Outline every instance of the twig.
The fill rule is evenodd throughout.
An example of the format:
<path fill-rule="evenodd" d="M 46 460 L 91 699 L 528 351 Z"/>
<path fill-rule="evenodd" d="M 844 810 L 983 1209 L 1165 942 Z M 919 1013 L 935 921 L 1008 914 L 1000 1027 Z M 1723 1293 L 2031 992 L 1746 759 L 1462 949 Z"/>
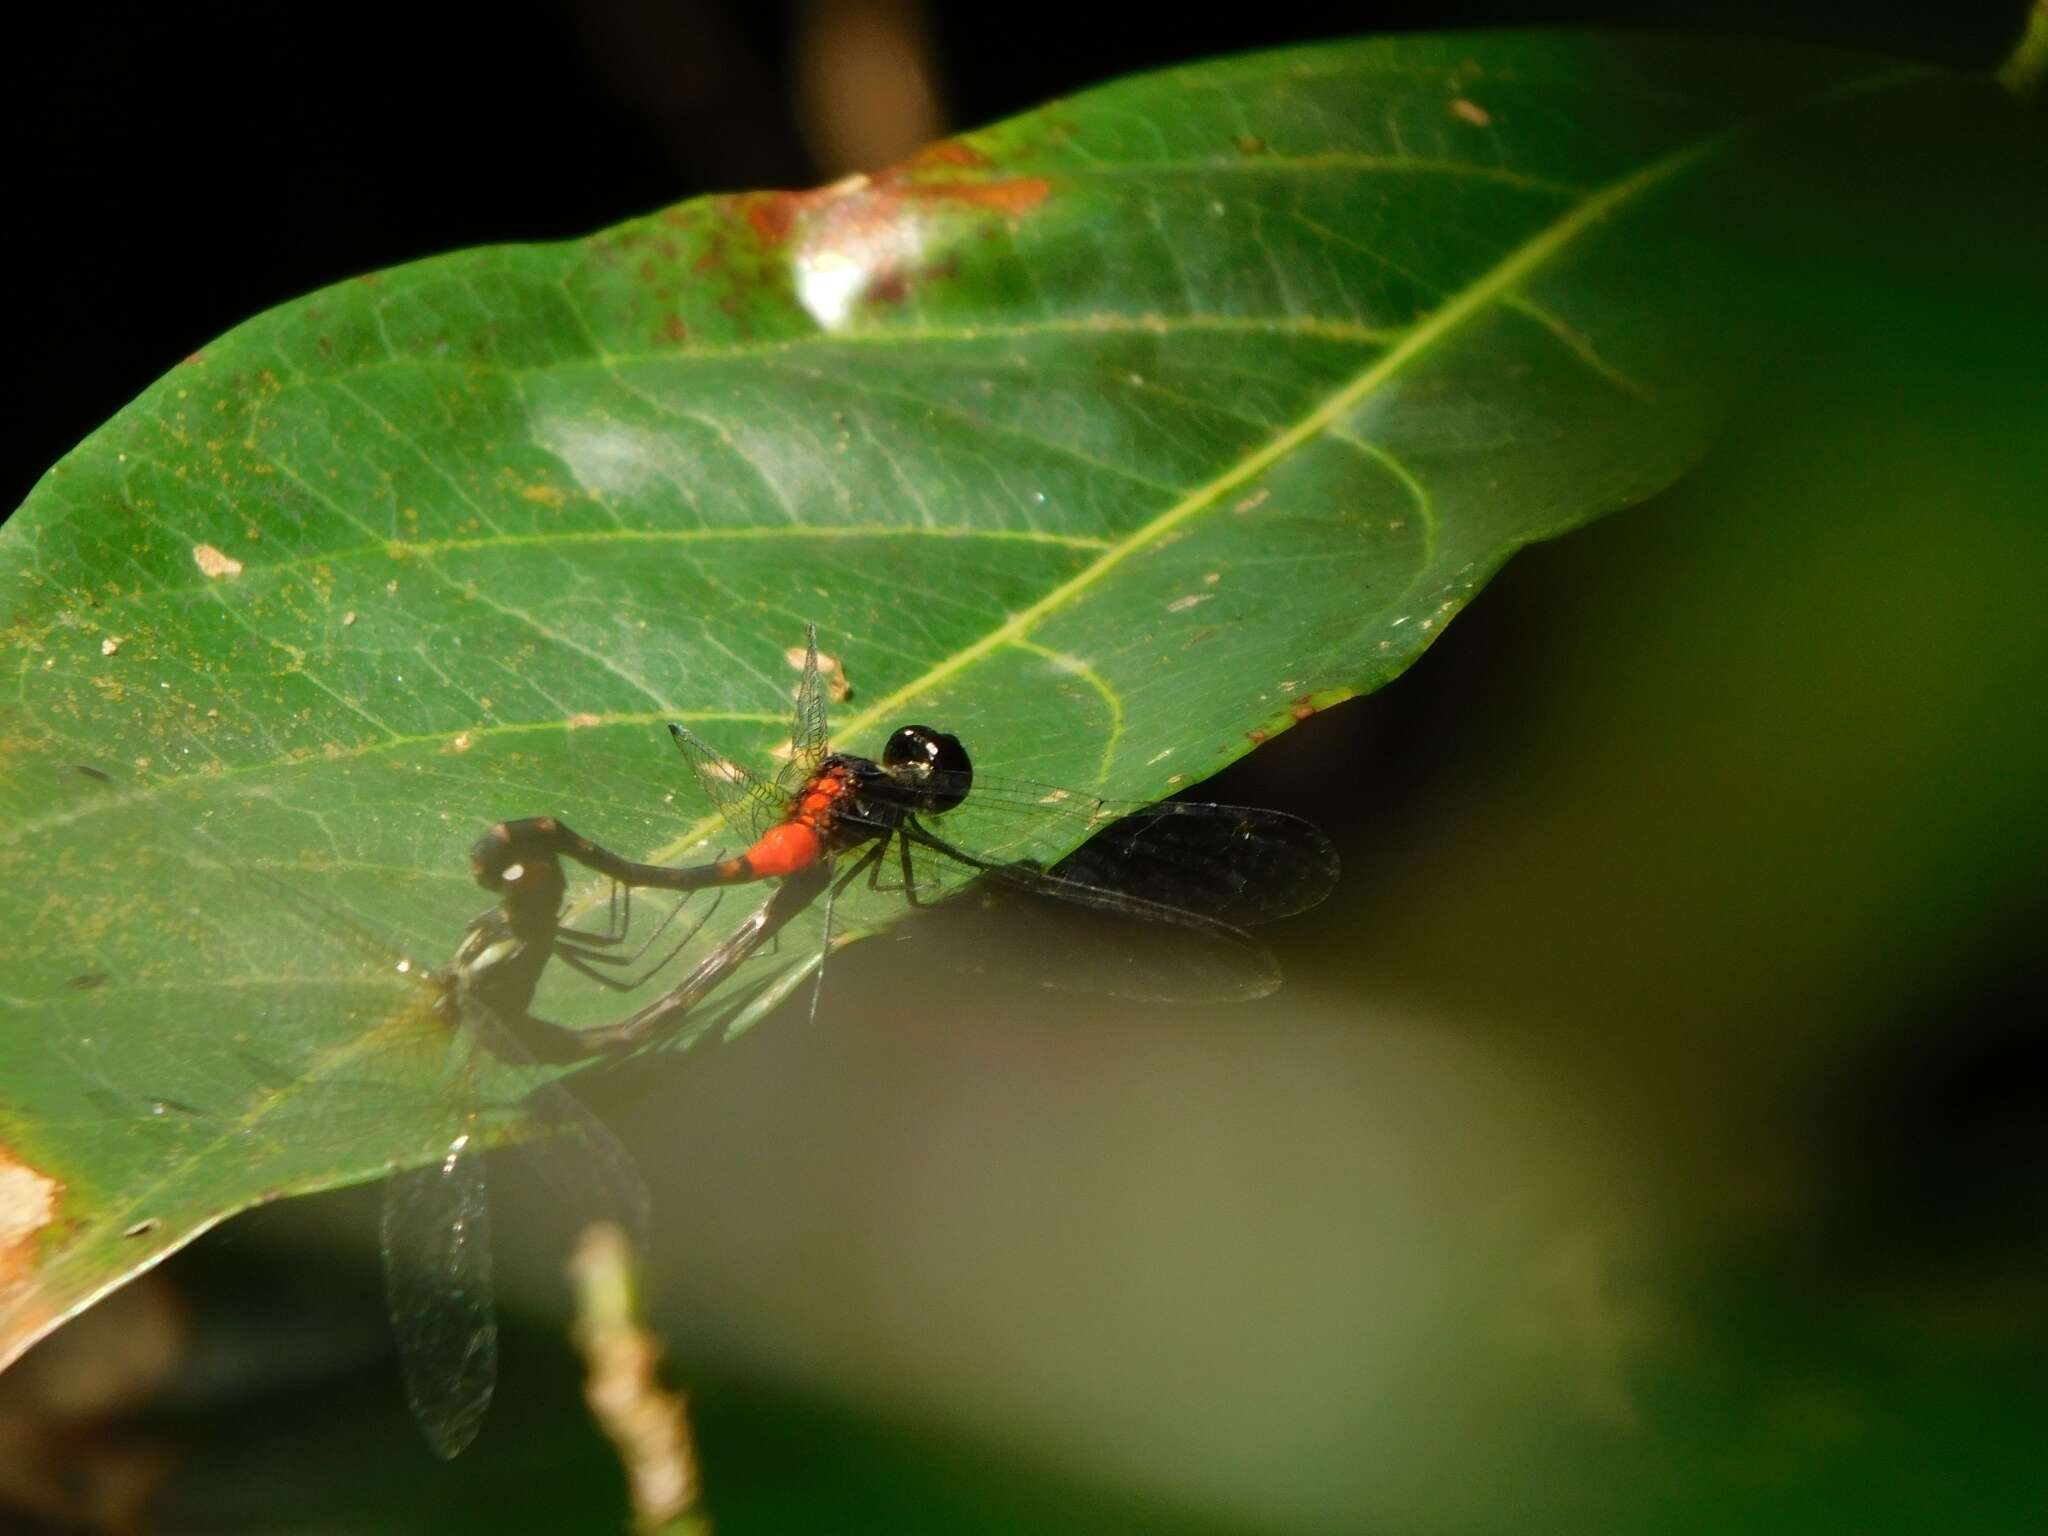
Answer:
<path fill-rule="evenodd" d="M 643 1323 L 637 1257 L 625 1232 L 613 1223 L 596 1223 L 582 1233 L 568 1265 L 577 1300 L 575 1338 L 588 1368 L 585 1397 L 598 1423 L 615 1446 L 626 1474 L 635 1530 L 651 1536 L 710 1536 L 710 1523 L 697 1507 L 701 1487 L 684 1395 L 664 1387 L 658 1376 L 662 1348 Z"/>

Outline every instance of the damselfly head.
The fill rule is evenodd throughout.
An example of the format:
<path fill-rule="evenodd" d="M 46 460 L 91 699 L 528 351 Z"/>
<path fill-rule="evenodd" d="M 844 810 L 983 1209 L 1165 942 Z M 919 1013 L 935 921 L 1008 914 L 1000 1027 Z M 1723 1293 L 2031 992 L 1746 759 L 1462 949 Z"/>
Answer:
<path fill-rule="evenodd" d="M 972 767 L 968 754 L 957 737 L 922 725 L 906 725 L 893 732 L 885 746 L 882 762 L 891 779 L 914 792 L 914 810 L 936 815 L 955 808 L 965 800 L 972 784 Z"/>

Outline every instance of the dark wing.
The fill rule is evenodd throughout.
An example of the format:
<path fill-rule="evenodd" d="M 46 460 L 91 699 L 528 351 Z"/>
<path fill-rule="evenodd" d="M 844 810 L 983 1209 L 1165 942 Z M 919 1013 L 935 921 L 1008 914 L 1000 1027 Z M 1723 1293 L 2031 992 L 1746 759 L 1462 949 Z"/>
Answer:
<path fill-rule="evenodd" d="M 1282 812 L 1204 803 L 1119 804 L 1042 785 L 992 778 L 974 784 L 964 805 L 944 817 L 945 836 L 913 818 L 877 884 L 910 888 L 920 904 L 935 903 L 922 933 L 943 937 L 950 961 L 966 969 L 1021 977 L 1049 987 L 1163 1001 L 1253 998 L 1278 986 L 1280 970 L 1265 946 L 1242 928 L 1305 910 L 1325 898 L 1337 879 L 1337 858 L 1328 840 L 1313 825 Z M 1018 853 L 1072 848 L 1049 869 Z M 971 847 L 952 841 L 956 828 L 977 838 Z"/>
<path fill-rule="evenodd" d="M 790 797 L 759 778 L 736 761 L 721 754 L 687 728 L 671 722 L 671 735 L 689 762 L 698 782 L 734 835 L 747 846 L 787 815 Z"/>
<path fill-rule="evenodd" d="M 1333 890 L 1340 869 L 1335 849 L 1318 828 L 1300 818 L 1268 809 L 1196 802 L 1167 802 L 1127 810 L 1102 801 L 1090 815 L 1109 818 L 1090 839 L 1058 862 L 1053 872 L 1067 881 L 1126 893 L 1232 925 L 1259 925 L 1299 913 L 1320 904 Z"/>
<path fill-rule="evenodd" d="M 1338 858 L 1330 841 L 1312 824 L 1281 811 L 1199 802 L 1121 803 L 1028 781 L 976 776 L 957 810 L 924 820 L 930 839 L 910 852 L 919 899 L 933 899 L 966 883 L 988 865 L 1015 866 L 1055 857 L 1054 871 L 1070 886 L 1090 886 L 1235 927 L 1254 926 L 1311 909 L 1330 894 L 1338 874 Z M 879 883 L 893 889 L 903 883 L 900 859 L 892 858 Z"/>
<path fill-rule="evenodd" d="M 387 1296 L 406 1399 L 430 1447 L 444 1459 L 456 1456 L 474 1439 L 494 1393 L 497 1369 L 497 1336 L 483 1148 L 466 1135 L 454 1139 L 440 1162 L 392 1175 L 386 1183 L 381 1228 L 381 1245 Z"/>

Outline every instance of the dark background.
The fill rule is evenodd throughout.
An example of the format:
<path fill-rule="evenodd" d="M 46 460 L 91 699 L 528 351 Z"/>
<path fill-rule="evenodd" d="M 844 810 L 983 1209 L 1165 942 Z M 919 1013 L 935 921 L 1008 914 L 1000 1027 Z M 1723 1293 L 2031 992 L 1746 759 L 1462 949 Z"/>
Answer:
<path fill-rule="evenodd" d="M 707 190 L 809 185 L 848 169 L 812 129 L 831 89 L 805 73 L 806 50 L 831 46 L 838 17 L 872 11 L 924 60 L 947 126 L 972 127 L 1120 74 L 1212 54 L 1333 36 L 1469 26 L 1632 22 L 1816 38 L 1954 64 L 1985 65 L 2009 47 L 2024 6 L 2000 0 L 1955 5 L 1741 3 L 1567 6 L 1532 0 L 1157 8 L 1109 4 L 989 5 L 698 3 L 688 0 L 516 0 L 481 9 L 372 1 L 332 9 L 199 0 L 179 5 L 90 3 L 39 9 L 35 44 L 14 43 L 5 98 L 9 176 L 17 220 L 13 366 L 3 384 L 8 476 L 0 504 L 15 506 L 39 474 L 183 354 L 265 307 L 350 275 L 469 245 L 573 237 Z M 886 144 L 899 119 L 877 125 L 869 142 Z"/>
<path fill-rule="evenodd" d="M 1430 1022 L 1374 1028 L 1345 1124 L 1446 1114 L 1448 1138 L 1361 1143 L 1371 1172 L 1406 1155 L 1423 1205 L 1463 1154 L 1503 1170 L 1536 1155 L 1488 1118 L 1467 1054 L 1539 1101 L 1538 1130 L 1621 1157 L 1640 1179 L 1605 1258 L 1549 1254 L 1556 1306 L 1585 1312 L 1572 1366 L 1594 1411 L 1533 1431 L 1483 1352 L 1454 1353 L 1412 1417 L 1442 1435 L 1410 1472 L 1358 1472 L 1401 1435 L 1354 1401 L 1332 1446 L 1220 1492 L 1155 1443 L 1064 1455 L 1059 1435 L 959 1410 L 801 1313 L 747 1313 L 716 1277 L 742 1227 L 720 1180 L 738 1163 L 744 1203 L 786 1203 L 795 1266 L 862 1246 L 860 1157 L 950 1050 L 903 1016 L 874 965 L 851 954 L 833 982 L 849 1027 L 821 1036 L 773 1019 L 732 1050 L 692 1055 L 663 1096 L 606 1106 L 636 1148 L 660 1146 L 681 1165 L 660 1195 L 710 1279 L 673 1280 L 656 1301 L 700 1402 L 714 1502 L 727 1529 L 1298 1530 L 1368 1519 L 1361 1529 L 2048 1529 L 2048 1154 L 2043 960 L 2042 485 L 2048 485 L 2041 294 L 2002 305 L 1971 264 L 2024 268 L 2035 217 L 1843 277 L 1842 314 L 1823 313 L 1699 474 L 1651 504 L 1522 556 L 1398 685 L 1308 722 L 1202 791 L 1296 810 L 1330 827 L 1347 861 L 1340 898 L 1275 938 L 1313 1020 L 1270 1047 L 1306 1073 L 1356 998 Z M 710 189 L 813 183 L 1118 74 L 1237 49 L 1370 31 L 1618 21 L 1760 32 L 1983 68 L 2011 44 L 2021 5 L 1689 5 L 1424 4 L 1194 8 L 588 3 L 493 6 L 82 5 L 45 12 L 5 91 L 18 262 L 5 407 L 11 506 L 42 471 L 186 352 L 269 305 L 348 275 L 483 242 L 569 238 Z M 452 1470 L 426 1462 L 392 1387 L 373 1257 L 374 1192 L 357 1191 L 240 1220 L 179 1258 L 103 1325 L 124 1357 L 176 1317 L 183 1362 L 140 1418 L 0 1401 L 0 1438 L 22 1412 L 63 1423 L 65 1515 L 37 1496 L 48 1529 L 113 1525 L 128 1506 L 180 1510 L 184 1529 L 277 1529 L 326 1519 L 425 1528 L 614 1529 L 604 1450 L 581 1429 L 562 1444 L 572 1371 L 544 1310 L 508 1340 L 505 1394 L 477 1450 Z M 1117 1053 L 1068 1064 L 1142 1096 L 1150 1061 L 1179 1072 L 1235 1025 L 1130 1023 Z M 1278 1216 L 1247 1289 L 1288 1294 L 1315 1246 Z M 1073 1103 L 1037 1080 L 1015 1085 L 1021 1136 L 1091 1135 L 1047 1113 Z M 1486 1203 L 1369 1228 L 1425 1248 Z M 880 48 L 929 89 L 862 100 Z M 1324 1169 L 1270 1193 L 1321 1221 Z M 1245 1146 L 1286 1141 L 1285 1110 L 1251 1108 Z M 0 1528 L 20 1490 L 39 1481 L 0 1457 Z M 1081 1233 L 1064 1257 L 1086 1269 L 1104 1249 Z M 313 1227 L 352 1235 L 306 1257 Z M 1620 1397 L 1599 1359 L 1632 1362 Z M 1303 1328 L 1303 1356 L 1344 1348 Z"/>

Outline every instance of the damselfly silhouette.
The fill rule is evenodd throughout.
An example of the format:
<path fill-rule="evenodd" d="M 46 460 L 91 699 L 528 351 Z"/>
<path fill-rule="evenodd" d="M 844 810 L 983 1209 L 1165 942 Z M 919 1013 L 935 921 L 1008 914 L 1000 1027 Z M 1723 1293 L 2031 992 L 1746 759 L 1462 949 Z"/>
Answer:
<path fill-rule="evenodd" d="M 501 893 L 550 856 L 568 857 L 624 885 L 687 891 L 774 879 L 775 893 L 669 993 L 610 1027 L 581 1031 L 581 1046 L 592 1053 L 631 1048 L 666 1030 L 797 914 L 823 897 L 821 956 L 830 946 L 834 903 L 854 882 L 897 893 L 912 907 L 953 906 L 966 894 L 1077 908 L 1088 915 L 1086 944 L 1029 968 L 1046 985 L 1161 1000 L 1256 997 L 1278 986 L 1279 970 L 1267 948 L 1243 928 L 1311 908 L 1328 894 L 1337 876 L 1337 855 L 1323 834 L 1299 818 L 1271 810 L 1200 803 L 1123 804 L 1045 785 L 976 774 L 959 738 L 924 725 L 905 725 L 890 735 L 879 760 L 829 749 L 825 697 L 812 625 L 797 693 L 790 757 L 771 782 L 756 776 L 678 724 L 669 730 L 744 852 L 681 868 L 627 860 L 546 816 L 500 823 L 472 851 L 473 872 L 486 889 Z M 930 824 L 940 817 L 973 823 L 976 846 L 944 836 Z M 1047 847 L 1076 850 L 1048 870 L 1015 850 Z"/>
<path fill-rule="evenodd" d="M 314 1182 L 323 1167 L 351 1164 L 372 1125 L 390 1136 L 404 1123 L 427 1162 L 392 1173 L 385 1186 L 379 1245 L 406 1398 L 430 1447 L 452 1458 L 474 1438 L 490 1401 L 498 1370 L 485 1151 L 496 1141 L 528 1141 L 545 1176 L 582 1220 L 609 1217 L 645 1233 L 647 1194 L 626 1150 L 564 1086 L 545 1079 L 537 1064 L 583 1056 L 574 1031 L 532 1016 L 533 993 L 554 958 L 609 986 L 629 989 L 647 978 L 618 976 L 662 938 L 682 908 L 673 909 L 633 956 L 622 951 L 631 921 L 630 892 L 615 890 L 606 928 L 596 932 L 560 924 L 565 883 L 559 862 L 538 851 L 494 907 L 471 920 L 447 965 L 423 967 L 335 903 L 314 898 L 207 827 L 163 813 L 149 824 L 164 827 L 178 866 L 161 884 L 167 912 L 215 930 L 260 910 L 265 941 L 246 978 L 220 977 L 258 1016 L 260 1032 L 229 1048 L 193 1041 L 177 1066 L 188 1083 L 177 1098 L 131 1097 L 133 1118 L 181 1130 L 190 1156 L 226 1164 L 255 1152 Z M 167 982 L 139 966 L 91 972 L 93 1003 L 119 1013 L 149 1006 Z M 272 1058 L 311 1037 L 333 1038 L 332 1017 L 346 1012 L 351 1035 L 296 1072 Z M 320 986 L 293 984 L 290 972 L 309 963 L 322 973 Z M 670 958 L 710 913 L 708 907 L 668 949 Z M 97 767 L 75 772 L 97 783 L 113 782 Z M 102 1087 L 89 1096 L 103 1106 L 116 1097 Z"/>

